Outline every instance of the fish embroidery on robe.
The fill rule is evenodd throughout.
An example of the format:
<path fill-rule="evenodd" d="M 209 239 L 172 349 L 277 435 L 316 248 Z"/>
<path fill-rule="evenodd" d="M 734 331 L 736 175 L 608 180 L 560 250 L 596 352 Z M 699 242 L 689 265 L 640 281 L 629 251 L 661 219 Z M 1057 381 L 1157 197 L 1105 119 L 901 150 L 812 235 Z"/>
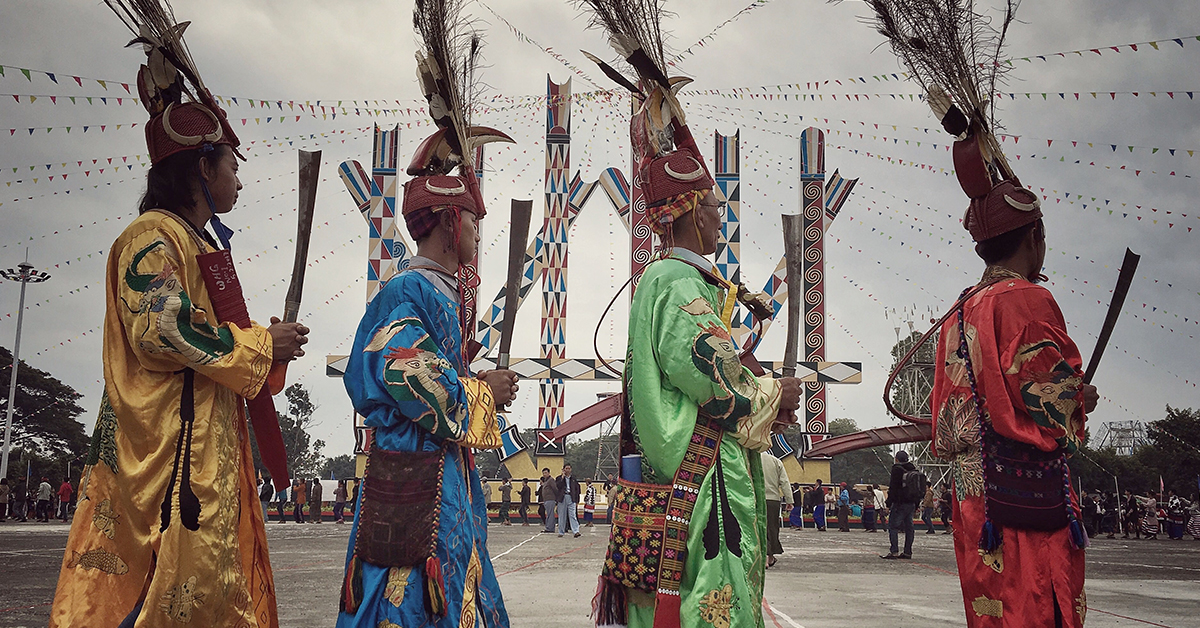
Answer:
<path fill-rule="evenodd" d="M 81 568 L 89 570 L 96 569 L 114 575 L 122 575 L 128 573 L 129 567 L 119 556 L 102 549 L 94 549 L 81 553 L 76 551 L 72 552 L 72 557 L 67 561 L 66 568 Z"/>

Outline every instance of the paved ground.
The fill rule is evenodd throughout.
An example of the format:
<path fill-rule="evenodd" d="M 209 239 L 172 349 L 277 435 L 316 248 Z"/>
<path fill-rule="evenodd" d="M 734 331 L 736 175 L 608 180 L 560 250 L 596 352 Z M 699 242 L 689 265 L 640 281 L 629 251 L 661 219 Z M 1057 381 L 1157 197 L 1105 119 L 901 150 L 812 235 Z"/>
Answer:
<path fill-rule="evenodd" d="M 853 626 L 962 626 L 964 615 L 949 536 L 918 534 L 914 561 L 881 561 L 876 555 L 886 549 L 887 533 L 783 531 L 785 553 L 767 575 L 768 628 L 815 628 Z M 1088 553 L 1088 627 L 1163 626 L 1179 628 L 1200 626 L 1200 541 L 1130 541 L 1098 539 Z M 587 616 L 608 534 L 607 525 L 584 529 L 581 539 L 537 533 L 537 526 L 491 527 L 490 546 L 514 627 L 582 627 L 590 625 Z M 283 627 L 331 627 L 333 622 L 349 526 L 274 524 L 268 528 Z M 0 523 L 0 627 L 45 626 L 68 530 L 64 524 L 18 524 Z"/>

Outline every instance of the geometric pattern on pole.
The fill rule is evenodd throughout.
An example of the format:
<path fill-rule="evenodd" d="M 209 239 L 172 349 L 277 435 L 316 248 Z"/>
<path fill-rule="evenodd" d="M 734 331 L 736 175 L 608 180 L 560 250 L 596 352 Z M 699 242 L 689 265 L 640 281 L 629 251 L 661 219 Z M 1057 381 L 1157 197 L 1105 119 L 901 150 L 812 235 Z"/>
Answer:
<path fill-rule="evenodd" d="M 400 136 L 399 124 L 386 131 L 375 124 L 371 162 L 372 168 L 369 180 L 358 160 L 348 160 L 339 165 L 339 173 L 352 199 L 358 207 L 368 225 L 368 244 L 366 301 L 368 305 L 384 283 L 400 270 L 406 268 L 415 250 L 408 242 L 404 232 L 396 225 L 398 143 Z M 356 454 L 366 454 L 371 442 L 371 430 L 363 425 L 363 417 L 356 415 L 354 421 Z"/>
<path fill-rule="evenodd" d="M 803 333 L 803 359 L 807 361 L 825 361 L 825 335 L 824 280 L 825 162 L 824 132 L 814 127 L 810 127 L 801 133 L 800 145 L 800 180 L 802 199 L 803 242 L 801 279 L 804 298 Z M 804 443 L 801 453 L 827 435 L 826 392 L 824 383 L 805 383 L 804 416 Z"/>
<path fill-rule="evenodd" d="M 740 272 L 740 186 L 739 131 L 731 136 L 725 136 L 715 131 L 714 173 L 716 184 L 715 188 L 717 199 L 725 202 L 715 255 L 715 264 L 722 277 L 736 284 L 741 283 Z M 731 325 L 736 328 L 741 326 L 741 317 L 735 315 Z"/>
<path fill-rule="evenodd" d="M 567 305 L 567 274 L 570 173 L 570 127 L 571 79 L 560 85 L 555 83 L 547 75 L 546 153 L 544 233 L 543 300 L 541 334 L 541 358 L 565 358 L 565 337 Z M 562 422 L 564 385 L 561 379 L 540 381 L 539 392 L 539 428 L 554 428 Z"/>

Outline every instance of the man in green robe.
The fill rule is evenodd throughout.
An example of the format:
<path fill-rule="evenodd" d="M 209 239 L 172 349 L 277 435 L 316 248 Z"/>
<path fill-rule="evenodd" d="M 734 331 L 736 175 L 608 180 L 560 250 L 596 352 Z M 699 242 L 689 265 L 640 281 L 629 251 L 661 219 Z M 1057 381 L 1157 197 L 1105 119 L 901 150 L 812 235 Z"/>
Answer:
<path fill-rule="evenodd" d="M 769 449 L 771 432 L 796 420 L 790 411 L 799 407 L 802 385 L 797 378 L 757 377 L 739 362 L 738 349 L 730 337 L 730 321 L 736 300 L 736 287 L 724 280 L 706 256 L 714 253 L 721 223 L 720 206 L 712 190 L 713 182 L 685 128 L 676 130 L 676 140 L 683 139 L 676 151 L 652 160 L 642 172 L 652 229 L 659 235 L 667 255 L 646 267 L 631 304 L 628 353 L 623 377 L 629 416 L 624 454 L 641 455 L 641 478 L 622 478 L 652 485 L 673 485 L 674 495 L 694 491 L 692 512 L 681 517 L 680 531 L 673 536 L 668 523 L 663 542 L 664 556 L 655 594 L 624 587 L 628 627 L 668 626 L 734 628 L 763 627 L 762 603 L 767 544 L 764 480 L 759 452 Z M 605 573 L 630 568 L 629 543 L 610 546 Z M 689 444 L 708 435 L 714 460 L 705 466 L 705 455 L 689 454 Z M 672 551 L 682 560 L 675 593 L 669 583 Z M 598 621 L 619 624 L 620 614 L 599 614 Z M 680 513 L 672 506 L 667 509 L 667 522 Z M 623 490 L 636 492 L 623 481 Z"/>

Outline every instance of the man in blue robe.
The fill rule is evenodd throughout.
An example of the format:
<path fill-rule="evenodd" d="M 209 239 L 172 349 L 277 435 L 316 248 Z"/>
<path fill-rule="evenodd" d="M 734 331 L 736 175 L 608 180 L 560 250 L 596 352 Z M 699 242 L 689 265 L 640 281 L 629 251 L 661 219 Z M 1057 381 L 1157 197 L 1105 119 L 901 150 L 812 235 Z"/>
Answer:
<path fill-rule="evenodd" d="M 406 269 L 388 281 L 370 303 L 357 331 L 344 382 L 355 409 L 375 431 L 371 447 L 394 452 L 444 452 L 434 552 L 429 564 L 400 567 L 375 565 L 356 554 L 360 516 L 352 529 L 337 626 L 362 628 L 434 626 L 442 628 L 508 627 L 508 617 L 486 546 L 486 506 L 471 449 L 493 449 L 501 446 L 495 408 L 511 401 L 517 391 L 517 376 L 510 370 L 492 370 L 471 377 L 464 349 L 462 287 L 457 271 L 475 257 L 478 241 L 477 221 L 485 214 L 472 171 L 455 176 L 440 174 L 416 177 L 405 185 L 403 216 L 419 250 Z M 355 506 L 361 514 L 364 500 L 372 500 L 371 469 L 368 464 L 362 500 Z"/>

